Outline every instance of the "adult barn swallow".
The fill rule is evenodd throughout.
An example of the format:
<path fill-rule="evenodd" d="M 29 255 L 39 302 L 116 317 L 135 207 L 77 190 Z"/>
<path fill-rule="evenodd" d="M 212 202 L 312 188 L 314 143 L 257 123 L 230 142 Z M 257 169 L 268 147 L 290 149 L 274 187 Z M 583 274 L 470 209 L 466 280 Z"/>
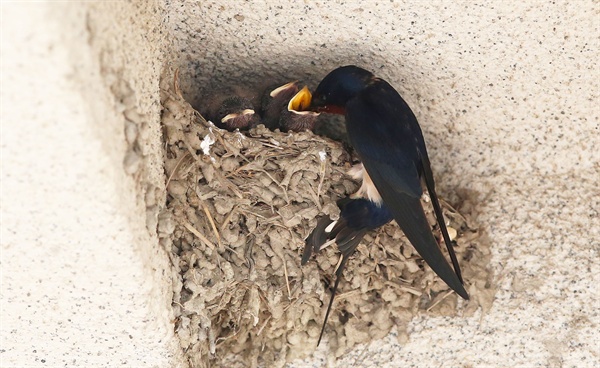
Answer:
<path fill-rule="evenodd" d="M 362 195 L 375 204 L 386 208 L 419 254 L 438 276 L 451 288 L 464 299 L 470 298 L 464 287 L 459 265 L 453 250 L 435 189 L 433 176 L 422 132 L 415 116 L 408 105 L 391 85 L 364 69 L 352 65 L 338 68 L 329 73 L 320 83 L 313 96 L 311 108 L 318 111 L 345 115 L 346 126 L 349 139 L 362 163 Z M 433 205 L 434 211 L 453 265 L 453 269 L 445 259 L 432 233 L 420 201 L 423 190 L 420 181 L 424 181 Z M 364 219 L 365 223 L 369 223 L 370 219 Z"/>
<path fill-rule="evenodd" d="M 300 89 L 298 81 L 294 81 L 275 88 L 273 87 L 268 88 L 263 95 L 261 103 L 263 123 L 268 129 L 273 130 L 279 127 L 279 123 L 281 115 L 288 105 L 289 102 Z"/>
<path fill-rule="evenodd" d="M 286 109 L 282 111 L 279 123 L 281 130 L 286 132 L 289 131 L 301 132 L 307 130 L 313 130 L 316 124 L 317 118 L 320 114 L 316 112 L 308 110 L 311 100 L 312 95 L 307 86 L 305 86 L 290 99 Z"/>

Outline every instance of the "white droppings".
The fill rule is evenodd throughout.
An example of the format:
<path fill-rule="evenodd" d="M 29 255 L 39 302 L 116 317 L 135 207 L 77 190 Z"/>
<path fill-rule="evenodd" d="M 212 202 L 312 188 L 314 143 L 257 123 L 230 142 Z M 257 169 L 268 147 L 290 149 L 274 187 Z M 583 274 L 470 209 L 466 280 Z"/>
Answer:
<path fill-rule="evenodd" d="M 327 153 L 325 151 L 321 151 L 317 154 L 319 154 L 319 157 L 321 162 L 325 162 L 327 157 Z"/>
<path fill-rule="evenodd" d="M 209 155 L 210 157 L 210 148 L 215 142 L 214 135 L 213 137 L 212 130 L 210 133 L 206 135 L 200 145 L 200 147 L 205 155 Z"/>

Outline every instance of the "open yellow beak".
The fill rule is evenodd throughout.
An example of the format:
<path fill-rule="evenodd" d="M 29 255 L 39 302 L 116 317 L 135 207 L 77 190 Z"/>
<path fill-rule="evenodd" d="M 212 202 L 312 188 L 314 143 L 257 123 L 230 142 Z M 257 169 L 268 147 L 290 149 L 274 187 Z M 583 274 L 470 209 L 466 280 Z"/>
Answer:
<path fill-rule="evenodd" d="M 306 85 L 288 102 L 288 110 L 293 111 L 303 111 L 307 110 L 310 105 L 312 97 L 312 93 L 311 93 Z"/>

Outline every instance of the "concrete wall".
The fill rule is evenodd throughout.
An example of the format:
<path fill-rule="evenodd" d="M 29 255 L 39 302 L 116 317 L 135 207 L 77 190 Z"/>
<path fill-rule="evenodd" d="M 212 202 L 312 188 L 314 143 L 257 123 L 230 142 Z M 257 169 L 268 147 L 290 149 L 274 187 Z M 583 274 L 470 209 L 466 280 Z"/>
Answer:
<path fill-rule="evenodd" d="M 157 217 L 164 200 L 164 184 L 160 135 L 160 107 L 158 83 L 162 65 L 158 8 L 118 2 L 71 3 L 2 3 L 2 334 L 0 357 L 3 367 L 69 366 L 96 367 L 102 366 L 159 367 L 178 366 L 179 344 L 174 340 L 170 306 L 172 297 L 171 270 L 166 252 L 159 244 L 156 233 Z"/>
<path fill-rule="evenodd" d="M 382 2 L 291 2 L 278 6 L 269 1 L 245 3 L 229 1 L 142 3 L 2 4 L 2 335 L 0 357 L 4 366 L 115 366 L 168 366 L 180 363 L 169 320 L 170 280 L 168 256 L 160 246 L 155 229 L 161 198 L 158 82 L 165 62 L 182 68 L 182 87 L 196 106 L 213 86 L 233 80 L 255 85 L 263 75 L 283 79 L 300 77 L 314 83 L 338 64 L 360 63 L 390 81 L 412 106 L 424 130 L 441 193 L 456 201 L 471 201 L 479 214 L 477 220 L 493 240 L 493 268 L 499 290 L 490 312 L 470 318 L 419 318 L 413 322 L 409 343 L 399 347 L 393 336 L 347 358 L 357 366 L 398 366 L 600 366 L 599 325 L 600 154 L 596 146 L 600 142 L 598 4 L 592 1 L 468 2 L 425 2 L 415 1 Z"/>

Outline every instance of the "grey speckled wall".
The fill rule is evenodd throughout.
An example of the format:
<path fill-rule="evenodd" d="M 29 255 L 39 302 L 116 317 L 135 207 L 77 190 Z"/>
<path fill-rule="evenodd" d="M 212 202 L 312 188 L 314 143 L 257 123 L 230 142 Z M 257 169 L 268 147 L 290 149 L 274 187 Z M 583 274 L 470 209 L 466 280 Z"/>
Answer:
<path fill-rule="evenodd" d="M 594 11 L 593 2 L 532 2 L 528 4 L 503 2 L 446 2 L 435 4 L 419 1 L 320 2 L 316 1 L 290 2 L 279 6 L 270 1 L 235 2 L 231 1 L 191 3 L 167 1 L 168 25 L 173 29 L 176 63 L 183 71 L 183 86 L 187 96 L 200 106 L 202 97 L 219 84 L 236 84 L 258 87 L 266 80 L 304 79 L 314 85 L 330 70 L 342 64 L 356 64 L 369 68 L 392 83 L 414 109 L 425 131 L 438 168 L 449 186 L 468 187 L 473 178 L 455 178 L 449 167 L 460 166 L 460 174 L 488 176 L 510 171 L 566 172 L 574 162 L 586 163 L 579 150 L 570 150 L 571 142 L 564 138 L 565 130 L 592 133 L 596 128 L 593 123 L 593 90 L 589 85 L 597 71 L 594 59 L 597 54 L 597 23 L 589 14 Z M 582 141 L 580 147 L 589 150 Z"/>
<path fill-rule="evenodd" d="M 491 312 L 479 322 L 456 320 L 421 320 L 407 347 L 371 348 L 368 362 L 390 362 L 390 356 L 415 366 L 456 365 L 539 365 L 550 366 L 598 363 L 597 348 L 589 344 L 599 334 L 585 327 L 599 323 L 593 305 L 598 303 L 597 275 L 599 194 L 598 190 L 600 153 L 593 146 L 599 142 L 598 4 L 592 1 L 451 1 L 435 2 L 415 1 L 314 1 L 292 2 L 254 1 L 208 1 L 197 3 L 166 1 L 167 23 L 172 30 L 174 46 L 173 63 L 182 69 L 184 91 L 197 107 L 219 84 L 237 84 L 257 88 L 269 80 L 303 79 L 313 85 L 330 70 L 342 64 L 357 64 L 372 70 L 395 86 L 413 108 L 423 128 L 441 193 L 455 201 L 472 200 L 480 214 L 478 220 L 493 239 L 493 266 L 500 289 Z M 427 346 L 437 345 L 434 353 Z"/>
<path fill-rule="evenodd" d="M 220 84 L 239 84 L 256 88 L 272 80 L 304 79 L 313 86 L 330 70 L 341 64 L 358 63 L 390 81 L 411 105 L 423 127 L 441 194 L 456 203 L 472 203 L 484 230 L 491 238 L 497 295 L 490 311 L 473 317 L 417 318 L 410 326 L 410 341 L 401 345 L 393 335 L 366 348 L 358 348 L 337 366 L 420 367 L 495 367 L 499 366 L 600 367 L 599 288 L 600 214 L 600 135 L 599 4 L 593 0 L 557 1 L 326 1 L 188 1 L 157 0 L 150 5 L 145 2 L 2 3 L 2 253 L 2 322 L 0 358 L 6 366 L 104 365 L 185 366 L 171 328 L 169 260 L 157 240 L 146 228 L 154 226 L 161 195 L 146 195 L 161 184 L 159 75 L 164 63 L 181 68 L 184 93 L 197 106 Z M 311 359 L 293 366 L 323 366 L 325 346 Z"/>

